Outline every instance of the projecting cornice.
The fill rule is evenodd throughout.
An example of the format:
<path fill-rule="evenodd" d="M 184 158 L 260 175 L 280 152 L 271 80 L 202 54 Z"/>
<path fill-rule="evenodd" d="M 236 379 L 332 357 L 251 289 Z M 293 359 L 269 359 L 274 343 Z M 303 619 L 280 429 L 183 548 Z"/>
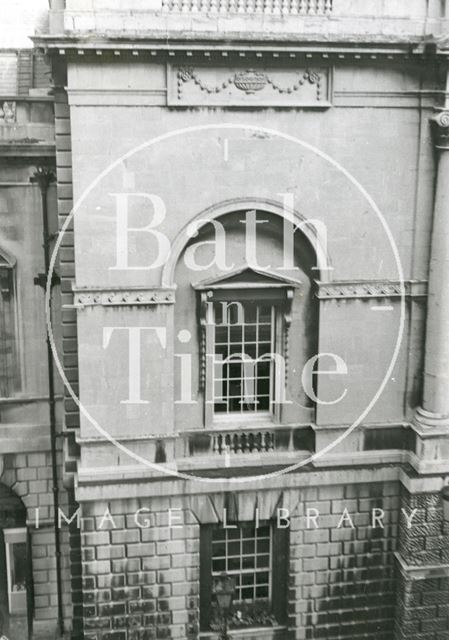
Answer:
<path fill-rule="evenodd" d="M 312 58 L 361 60 L 424 59 L 428 60 L 429 53 L 439 53 L 433 43 L 429 52 L 427 45 L 427 40 L 421 37 L 396 38 L 369 37 L 349 34 L 334 39 L 325 35 L 300 33 L 284 35 L 241 32 L 223 33 L 203 31 L 159 33 L 148 31 L 143 34 L 135 34 L 128 38 L 125 33 L 120 36 L 99 37 L 91 34 L 87 37 L 72 34 L 42 35 L 32 38 L 36 46 L 47 53 L 62 56 L 94 56 L 109 55 L 117 57 L 147 55 L 173 58 L 177 56 L 221 56 L 226 57 L 234 54 L 240 56 L 267 56 L 267 58 L 293 58 L 303 56 Z"/>

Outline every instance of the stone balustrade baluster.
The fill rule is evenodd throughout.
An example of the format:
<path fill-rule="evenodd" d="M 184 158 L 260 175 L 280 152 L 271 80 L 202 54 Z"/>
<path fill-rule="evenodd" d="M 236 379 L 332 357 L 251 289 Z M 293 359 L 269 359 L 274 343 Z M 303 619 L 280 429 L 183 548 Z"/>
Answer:
<path fill-rule="evenodd" d="M 218 13 L 244 14 L 263 13 L 273 15 L 329 15 L 333 9 L 333 0 L 162 0 L 162 11 L 168 13 Z"/>

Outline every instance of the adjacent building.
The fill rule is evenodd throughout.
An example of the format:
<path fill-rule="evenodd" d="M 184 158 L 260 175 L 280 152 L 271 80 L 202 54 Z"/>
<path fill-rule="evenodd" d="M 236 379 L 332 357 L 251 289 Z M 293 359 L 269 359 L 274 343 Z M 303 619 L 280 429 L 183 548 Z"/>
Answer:
<path fill-rule="evenodd" d="M 62 550 L 68 532 L 55 533 L 53 501 L 68 505 L 62 479 L 62 383 L 52 385 L 47 356 L 45 308 L 45 243 L 50 249 L 51 237 L 58 229 L 55 178 L 54 100 L 51 90 L 51 69 L 43 55 L 35 50 L 26 34 L 32 35 L 37 26 L 44 28 L 48 21 L 45 4 L 37 3 L 19 15 L 19 7 L 12 2 L 5 2 L 2 15 L 0 61 L 0 344 L 1 360 L 0 387 L 0 632 L 10 638 L 20 640 L 30 637 L 34 627 L 35 637 L 49 638 L 54 633 L 58 617 L 71 616 L 69 553 Z M 52 307 L 56 324 L 59 325 L 59 292 Z M 59 289 L 56 275 L 54 292 Z"/>

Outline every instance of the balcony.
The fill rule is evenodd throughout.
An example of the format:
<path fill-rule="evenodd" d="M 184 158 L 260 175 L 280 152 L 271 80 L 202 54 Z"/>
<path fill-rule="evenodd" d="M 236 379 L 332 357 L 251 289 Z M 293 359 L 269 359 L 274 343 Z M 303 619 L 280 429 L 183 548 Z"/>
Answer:
<path fill-rule="evenodd" d="M 231 426 L 217 426 L 212 429 L 194 430 L 180 434 L 177 455 L 178 468 L 183 469 L 220 468 L 282 466 L 292 464 L 308 457 L 315 451 L 315 435 L 313 429 L 309 426 L 253 425 L 241 427 Z"/>
<path fill-rule="evenodd" d="M 9 157 L 14 156 L 48 156 L 54 155 L 54 100 L 50 90 L 50 71 L 47 60 L 39 52 L 29 49 L 11 49 L 2 51 L 0 57 L 0 67 L 2 71 L 0 79 L 0 155 Z"/>
<path fill-rule="evenodd" d="M 124 45 L 123 39 L 156 41 L 169 38 L 187 41 L 203 39 L 219 41 L 228 38 L 238 41 L 271 41 L 275 39 L 283 43 L 315 41 L 364 43 L 362 42 L 403 43 L 418 42 L 424 37 L 439 36 L 448 32 L 449 0 L 303 0 L 128 0 L 125 4 L 119 0 L 67 0 L 63 9 L 61 0 L 53 0 L 50 23 L 50 33 L 53 38 L 87 39 L 82 43 L 86 48 L 98 46 L 92 36 L 95 32 L 109 39 L 122 39 L 120 46 Z"/>

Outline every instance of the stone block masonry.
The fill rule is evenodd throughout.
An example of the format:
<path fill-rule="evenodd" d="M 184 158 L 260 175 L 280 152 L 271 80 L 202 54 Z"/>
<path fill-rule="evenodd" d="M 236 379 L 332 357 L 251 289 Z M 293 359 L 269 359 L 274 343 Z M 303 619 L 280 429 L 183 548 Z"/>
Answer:
<path fill-rule="evenodd" d="M 326 487 L 284 491 L 285 504 L 289 504 L 289 567 L 285 579 L 288 584 L 288 623 L 280 637 L 293 637 L 298 640 L 342 638 L 353 640 L 393 640 L 396 590 L 396 552 L 400 510 L 400 486 L 396 481 L 371 485 Z M 134 640 L 175 638 L 197 638 L 199 631 L 200 524 L 189 506 L 189 498 L 174 498 L 83 503 L 81 507 L 81 533 L 84 635 L 85 640 Z M 179 509 L 181 504 L 183 511 L 175 513 L 183 524 L 182 528 L 168 527 L 168 509 Z M 134 515 L 138 509 L 150 510 L 140 515 L 140 524 L 149 526 L 143 529 L 137 525 Z M 382 520 L 373 525 L 372 510 L 383 510 Z M 315 522 L 307 518 L 307 509 L 320 514 Z M 250 491 L 240 497 L 241 502 L 251 501 Z M 108 509 L 113 521 L 103 518 Z M 350 517 L 341 521 L 345 508 Z"/>
<path fill-rule="evenodd" d="M 152 638 L 177 638 L 196 637 L 198 629 L 199 561 L 199 527 L 189 511 L 177 512 L 185 524 L 182 528 L 169 528 L 167 514 L 169 508 L 179 508 L 179 500 L 174 498 L 163 501 L 151 501 L 151 514 L 143 513 L 139 527 L 133 515 L 141 508 L 148 509 L 148 501 L 113 501 L 107 505 L 97 503 L 82 505 L 81 529 L 84 636 L 85 640 L 146 640 Z M 108 505 L 114 523 L 105 523 L 102 519 Z M 141 528 L 147 520 L 149 528 Z M 102 523 L 102 530 L 95 530 Z"/>
<path fill-rule="evenodd" d="M 290 626 L 296 639 L 347 638 L 353 640 L 364 638 L 388 640 L 393 639 L 395 584 L 395 565 L 394 552 L 396 548 L 400 489 L 398 483 L 381 483 L 370 485 L 354 485 L 318 488 L 317 495 L 303 501 L 291 522 L 290 546 Z M 304 517 L 308 510 L 312 515 L 315 509 L 319 514 L 316 527 Z M 373 527 L 373 512 L 380 514 L 379 508 L 383 511 L 383 519 Z M 349 516 L 342 519 L 342 513 Z"/>

